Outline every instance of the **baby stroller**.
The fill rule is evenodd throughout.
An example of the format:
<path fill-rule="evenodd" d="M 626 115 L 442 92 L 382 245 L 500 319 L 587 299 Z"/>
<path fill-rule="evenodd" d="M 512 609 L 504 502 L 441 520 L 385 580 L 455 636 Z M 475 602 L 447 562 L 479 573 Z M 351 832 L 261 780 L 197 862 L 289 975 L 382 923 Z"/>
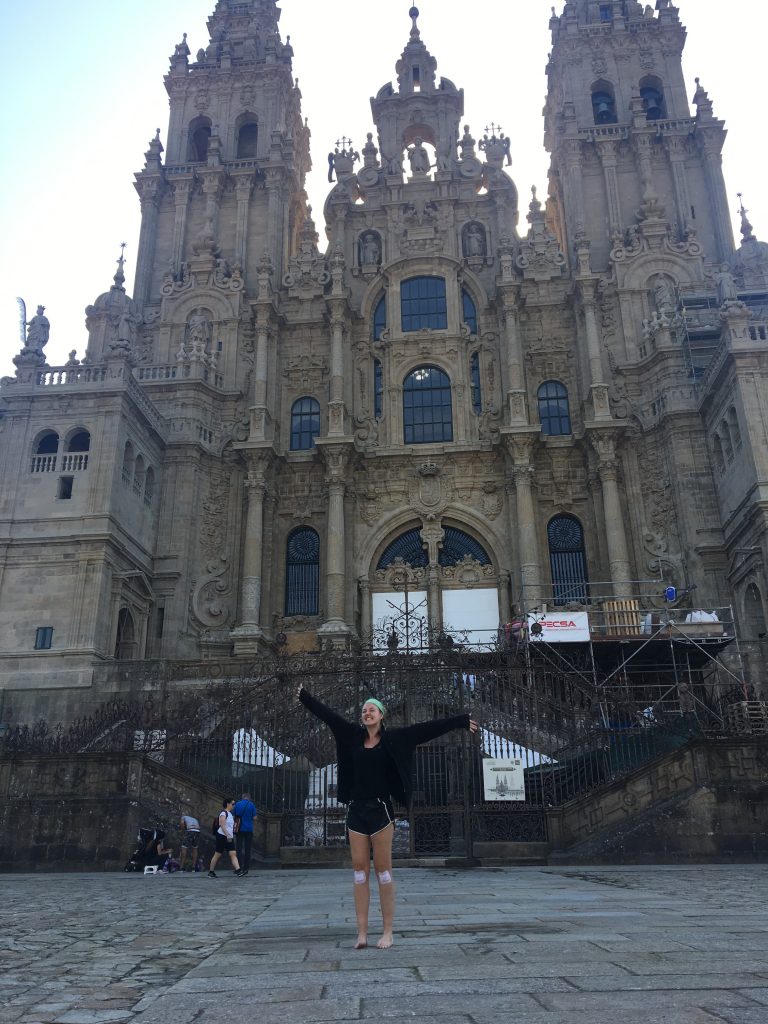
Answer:
<path fill-rule="evenodd" d="M 161 859 L 157 852 L 157 846 L 159 841 L 164 839 L 166 832 L 156 828 L 140 828 L 137 838 L 137 845 L 124 868 L 124 872 L 143 872 L 146 866 L 159 866 Z"/>

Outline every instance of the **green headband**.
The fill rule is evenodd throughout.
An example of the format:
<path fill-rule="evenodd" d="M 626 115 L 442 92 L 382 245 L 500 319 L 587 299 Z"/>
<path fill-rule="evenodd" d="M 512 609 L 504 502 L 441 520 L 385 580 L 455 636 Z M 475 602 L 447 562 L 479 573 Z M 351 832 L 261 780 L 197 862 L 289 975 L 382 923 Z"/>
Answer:
<path fill-rule="evenodd" d="M 386 709 L 384 705 L 378 699 L 374 698 L 369 698 L 364 702 L 363 707 L 366 704 L 372 704 L 378 708 L 383 716 L 387 715 L 386 714 Z"/>

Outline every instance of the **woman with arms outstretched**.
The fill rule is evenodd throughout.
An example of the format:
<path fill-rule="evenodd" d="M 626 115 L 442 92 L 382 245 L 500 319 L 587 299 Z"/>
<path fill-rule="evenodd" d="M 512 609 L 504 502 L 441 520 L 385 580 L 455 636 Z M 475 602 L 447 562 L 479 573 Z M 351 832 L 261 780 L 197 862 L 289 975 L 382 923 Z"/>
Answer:
<path fill-rule="evenodd" d="M 407 806 L 412 788 L 411 771 L 413 754 L 416 746 L 456 729 L 467 728 L 474 734 L 478 727 L 468 714 L 420 723 L 405 727 L 384 729 L 386 709 L 380 701 L 370 697 L 362 706 L 360 724 L 348 721 L 300 687 L 297 698 L 314 715 L 330 727 L 336 741 L 338 772 L 338 800 L 348 805 L 347 825 L 353 866 L 353 888 L 358 934 L 354 949 L 365 949 L 368 944 L 368 918 L 370 897 L 369 874 L 372 847 L 374 868 L 377 877 L 384 933 L 376 945 L 383 950 L 393 945 L 394 889 L 392 874 L 392 846 L 394 831 L 393 798 Z"/>

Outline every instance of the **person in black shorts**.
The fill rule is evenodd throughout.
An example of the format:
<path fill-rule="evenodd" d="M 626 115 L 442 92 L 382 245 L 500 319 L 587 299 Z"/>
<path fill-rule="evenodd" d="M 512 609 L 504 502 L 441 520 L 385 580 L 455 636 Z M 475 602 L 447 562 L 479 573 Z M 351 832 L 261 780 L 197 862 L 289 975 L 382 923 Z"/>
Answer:
<path fill-rule="evenodd" d="M 358 934 L 354 949 L 362 949 L 368 946 L 368 921 L 370 897 L 369 877 L 371 850 L 378 883 L 384 934 L 376 945 L 382 950 L 393 946 L 394 890 L 392 875 L 392 844 L 394 832 L 393 797 L 407 806 L 412 790 L 411 769 L 413 754 L 417 745 L 459 728 L 477 732 L 478 726 L 468 714 L 420 723 L 406 727 L 384 729 L 386 709 L 378 699 L 368 698 L 361 708 L 361 725 L 348 721 L 300 687 L 297 695 L 300 702 L 313 714 L 329 726 L 336 740 L 338 771 L 337 784 L 338 800 L 348 805 L 347 826 L 353 865 L 354 881 L 353 887 Z"/>

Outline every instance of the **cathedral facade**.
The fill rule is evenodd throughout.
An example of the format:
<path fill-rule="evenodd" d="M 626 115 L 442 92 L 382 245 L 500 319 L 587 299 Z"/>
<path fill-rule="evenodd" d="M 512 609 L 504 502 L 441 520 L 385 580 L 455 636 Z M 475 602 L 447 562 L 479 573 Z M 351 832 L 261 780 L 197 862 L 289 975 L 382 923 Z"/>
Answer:
<path fill-rule="evenodd" d="M 720 162 L 726 130 L 702 84 L 689 88 L 680 66 L 686 31 L 671 0 L 569 0 L 553 19 L 543 137 L 551 162 L 548 196 L 520 197 L 508 169 L 514 142 L 493 128 L 477 139 L 463 120 L 463 92 L 438 72 L 412 8 L 411 29 L 393 79 L 371 98 L 373 129 L 359 150 L 343 138 L 329 157 L 329 194 L 321 215 L 308 208 L 303 184 L 310 167 L 309 136 L 275 0 L 219 0 L 209 23 L 210 45 L 193 56 L 184 40 L 176 48 L 165 80 L 171 104 L 167 137 L 153 139 L 135 181 L 143 220 L 132 296 L 120 260 L 112 287 L 87 308 L 88 347 L 84 359 L 49 367 L 45 357 L 46 325 L 37 320 L 2 387 L 0 530 L 0 684 L 11 693 L 81 692 L 112 661 L 190 662 L 366 644 L 405 594 L 429 636 L 461 628 L 486 637 L 531 610 L 592 607 L 606 597 L 641 602 L 646 581 L 702 593 L 708 604 L 732 607 L 742 638 L 756 644 L 766 631 L 768 456 L 768 251 L 742 213 L 742 240 L 735 246 Z"/>

